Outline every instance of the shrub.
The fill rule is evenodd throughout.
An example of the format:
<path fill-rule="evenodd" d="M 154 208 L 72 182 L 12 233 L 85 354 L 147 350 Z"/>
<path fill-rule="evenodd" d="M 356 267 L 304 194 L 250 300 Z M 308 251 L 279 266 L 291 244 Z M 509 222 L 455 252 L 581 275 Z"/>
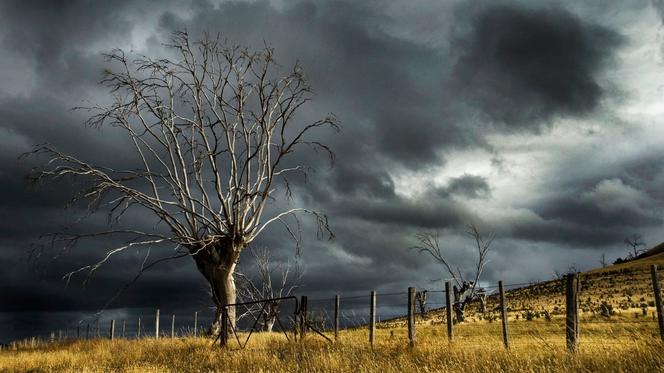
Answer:
<path fill-rule="evenodd" d="M 598 310 L 599 314 L 604 317 L 610 317 L 615 314 L 615 312 L 612 305 L 607 303 L 608 302 L 602 302 Z"/>

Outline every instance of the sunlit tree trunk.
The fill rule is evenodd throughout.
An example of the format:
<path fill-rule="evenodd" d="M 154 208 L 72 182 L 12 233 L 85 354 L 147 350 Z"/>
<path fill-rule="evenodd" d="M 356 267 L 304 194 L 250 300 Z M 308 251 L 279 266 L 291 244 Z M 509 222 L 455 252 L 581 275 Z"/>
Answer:
<path fill-rule="evenodd" d="M 229 243 L 219 243 L 219 244 L 205 248 L 192 249 L 193 254 L 197 267 L 209 283 L 213 302 L 216 308 L 214 319 L 209 331 L 213 335 L 217 335 L 221 329 L 221 318 L 223 306 L 230 304 L 235 304 L 237 299 L 235 282 L 234 277 L 235 270 L 239 256 L 240 249 Z M 232 327 L 236 326 L 236 307 L 228 307 L 228 312 L 229 322 Z"/>

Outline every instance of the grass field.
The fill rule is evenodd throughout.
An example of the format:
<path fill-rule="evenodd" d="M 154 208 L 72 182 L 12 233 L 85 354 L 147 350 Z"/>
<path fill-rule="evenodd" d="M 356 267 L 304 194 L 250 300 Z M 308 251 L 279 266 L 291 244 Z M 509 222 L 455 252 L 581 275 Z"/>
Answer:
<path fill-rule="evenodd" d="M 659 341 L 655 323 L 616 319 L 610 322 L 581 322 L 581 343 L 577 354 L 569 354 L 565 348 L 563 322 L 555 320 L 551 321 L 510 321 L 511 347 L 508 352 L 503 348 L 500 323 L 478 322 L 458 325 L 453 343 L 448 343 L 444 325 L 417 325 L 416 347 L 409 349 L 405 328 L 378 328 L 377 343 L 372 350 L 368 344 L 368 332 L 364 330 L 342 331 L 338 343 L 330 343 L 315 335 L 308 335 L 304 342 L 287 342 L 283 335 L 262 333 L 252 336 L 246 349 L 241 350 L 235 342 L 224 350 L 212 345 L 210 340 L 202 338 L 123 340 L 103 340 L 81 341 L 0 352 L 0 372 L 42 372 L 55 371 L 78 372 L 181 372 L 185 371 L 252 372 L 429 372 L 444 371 L 467 372 L 648 372 L 664 371 L 664 346 Z"/>
<path fill-rule="evenodd" d="M 511 348 L 507 351 L 502 344 L 501 324 L 495 316 L 496 297 L 488 298 L 486 313 L 480 314 L 475 306 L 469 310 L 468 321 L 455 326 L 454 342 L 448 343 L 443 310 L 433 310 L 424 318 L 418 317 L 415 348 L 409 348 L 404 319 L 396 319 L 378 324 L 376 344 L 372 350 L 368 343 L 368 330 L 341 330 L 339 342 L 330 343 L 311 332 L 304 342 L 288 342 L 283 335 L 275 333 L 260 333 L 253 335 L 246 349 L 240 349 L 235 341 L 223 349 L 204 338 L 79 341 L 16 347 L 10 350 L 0 351 L 0 372 L 116 372 L 324 372 L 471 372 L 664 372 L 664 345 L 660 340 L 652 304 L 653 296 L 649 270 L 651 264 L 664 265 L 664 253 L 653 257 L 581 274 L 580 315 L 580 345 L 577 353 L 571 354 L 565 349 L 563 281 L 555 280 L 513 290 L 507 293 Z M 602 303 L 613 306 L 611 316 L 603 315 L 600 311 Z"/>

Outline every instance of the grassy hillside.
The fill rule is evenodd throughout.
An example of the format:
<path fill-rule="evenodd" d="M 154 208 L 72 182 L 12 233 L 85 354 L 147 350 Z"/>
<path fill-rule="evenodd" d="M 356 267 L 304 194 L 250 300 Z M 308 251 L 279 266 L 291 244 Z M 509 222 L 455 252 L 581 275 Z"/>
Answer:
<path fill-rule="evenodd" d="M 580 273 L 581 291 L 579 295 L 580 320 L 591 322 L 627 321 L 648 322 L 655 321 L 655 310 L 650 268 L 652 264 L 656 264 L 661 268 L 660 277 L 664 282 L 664 253 L 658 253 L 645 258 Z M 537 283 L 505 291 L 509 322 L 565 318 L 565 278 Z M 479 313 L 478 304 L 473 304 L 467 312 L 467 323 L 498 320 L 499 314 L 497 289 L 491 288 L 495 292 L 487 300 L 485 313 Z M 433 309 L 423 318 L 418 316 L 418 323 L 438 323 L 445 319 L 445 309 Z M 402 317 L 384 322 L 384 327 L 401 326 L 405 325 L 406 319 Z"/>
<path fill-rule="evenodd" d="M 311 332 L 304 342 L 289 342 L 280 334 L 260 333 L 253 336 L 246 349 L 242 350 L 234 341 L 225 350 L 211 344 L 211 340 L 200 338 L 121 340 L 112 341 L 104 340 L 79 341 L 0 351 L 0 372 L 43 371 L 91 372 L 121 371 L 126 372 L 180 372 L 184 371 L 253 372 L 400 372 L 423 371 L 504 372 L 522 371 L 533 372 L 642 372 L 661 371 L 664 364 L 664 345 L 660 342 L 651 304 L 653 298 L 649 270 L 650 264 L 664 265 L 664 253 L 643 259 L 582 273 L 580 344 L 578 353 L 570 354 L 565 349 L 563 280 L 551 281 L 511 290 L 507 294 L 511 348 L 507 352 L 502 344 L 501 325 L 497 318 L 495 296 L 489 299 L 488 312 L 482 314 L 471 308 L 469 321 L 455 326 L 454 340 L 449 344 L 443 322 L 444 311 L 435 310 L 417 320 L 415 348 L 409 348 L 403 320 L 393 320 L 379 324 L 374 349 L 368 345 L 368 331 L 363 328 L 341 331 L 339 342 L 329 343 Z M 615 314 L 601 315 L 610 306 Z"/>

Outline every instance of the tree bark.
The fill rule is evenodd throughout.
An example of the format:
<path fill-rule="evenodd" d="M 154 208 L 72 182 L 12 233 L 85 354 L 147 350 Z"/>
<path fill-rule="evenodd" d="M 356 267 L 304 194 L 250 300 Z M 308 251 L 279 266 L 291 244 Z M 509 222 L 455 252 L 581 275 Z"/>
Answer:
<path fill-rule="evenodd" d="M 465 315 L 464 310 L 466 301 L 461 299 L 465 290 L 465 282 L 464 286 L 460 289 L 455 286 L 453 287 L 454 301 L 453 309 L 454 309 L 457 322 L 465 322 Z"/>
<path fill-rule="evenodd" d="M 478 299 L 480 303 L 480 313 L 484 314 L 485 312 L 486 314 L 486 299 L 483 297 L 478 297 Z"/>
<path fill-rule="evenodd" d="M 266 306 L 265 312 L 263 316 L 264 316 L 264 331 L 268 332 L 272 332 L 278 316 L 279 312 L 279 302 L 269 302 Z"/>
<path fill-rule="evenodd" d="M 236 287 L 234 279 L 234 273 L 239 257 L 240 250 L 234 245 L 222 241 L 217 244 L 209 246 L 205 248 L 195 248 L 189 249 L 192 253 L 198 269 L 203 275 L 209 283 L 212 295 L 213 301 L 216 307 L 215 317 L 208 331 L 210 335 L 218 335 L 221 331 L 221 320 L 222 310 L 224 305 L 236 303 Z M 236 323 L 236 311 L 235 307 L 228 307 L 228 317 L 230 326 L 235 327 Z"/>
<path fill-rule="evenodd" d="M 457 322 L 464 322 L 465 320 L 465 314 L 464 309 L 465 304 L 461 303 L 457 303 L 453 308 L 454 309 Z"/>
<path fill-rule="evenodd" d="M 267 321 L 266 319 L 264 330 L 267 332 L 272 332 L 273 330 L 274 325 L 276 321 L 276 317 L 268 317 Z"/>

